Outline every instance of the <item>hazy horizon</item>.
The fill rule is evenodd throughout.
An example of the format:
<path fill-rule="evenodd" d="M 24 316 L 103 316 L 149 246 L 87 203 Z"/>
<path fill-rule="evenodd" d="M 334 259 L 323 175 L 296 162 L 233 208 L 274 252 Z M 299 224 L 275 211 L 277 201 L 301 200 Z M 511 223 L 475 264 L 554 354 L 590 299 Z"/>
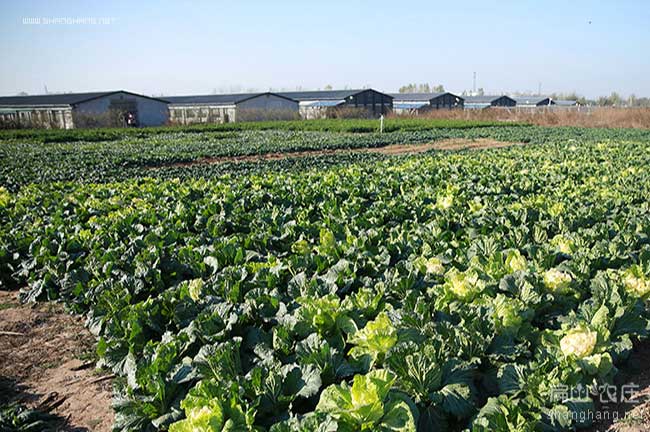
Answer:
<path fill-rule="evenodd" d="M 352 3 L 334 1 L 321 4 L 292 1 L 264 2 L 197 2 L 189 5 L 178 2 L 131 2 L 119 1 L 91 4 L 80 1 L 0 3 L 0 36 L 3 40 L 0 73 L 0 94 L 59 92 L 78 92 L 121 89 L 152 95 L 169 95 L 278 90 L 371 87 L 386 92 L 396 92 L 400 86 L 410 83 L 443 84 L 447 90 L 459 93 L 472 89 L 473 72 L 477 72 L 477 87 L 488 93 L 537 92 L 541 82 L 541 93 L 572 92 L 592 98 L 616 91 L 622 95 L 650 96 L 650 25 L 650 3 L 635 0 L 598 4 L 588 1 L 565 2 L 501 1 L 495 6 L 478 0 L 448 3 L 364 1 Z"/>

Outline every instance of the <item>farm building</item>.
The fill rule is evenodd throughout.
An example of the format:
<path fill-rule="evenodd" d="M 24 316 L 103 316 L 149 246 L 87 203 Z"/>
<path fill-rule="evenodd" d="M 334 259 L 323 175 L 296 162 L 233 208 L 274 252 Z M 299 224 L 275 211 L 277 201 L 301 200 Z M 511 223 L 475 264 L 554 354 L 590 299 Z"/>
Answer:
<path fill-rule="evenodd" d="M 239 121 L 266 120 L 293 119 L 298 118 L 298 102 L 285 96 L 274 93 L 253 93 L 183 96 L 168 97 L 171 123 L 184 125 L 202 123 L 225 123 Z"/>
<path fill-rule="evenodd" d="M 484 95 L 482 96 L 464 96 L 464 109 L 480 109 L 492 107 L 516 107 L 516 101 L 508 96 L 502 95 Z"/>
<path fill-rule="evenodd" d="M 168 120 L 167 101 L 125 91 L 109 91 L 107 92 L 52 94 L 44 95 L 0 97 L 0 125 L 11 127 L 55 128 L 68 129 L 78 127 L 101 126 L 124 126 L 128 125 L 139 126 L 157 126 L 165 124 Z"/>
<path fill-rule="evenodd" d="M 545 96 L 526 96 L 524 97 L 512 97 L 516 102 L 516 107 L 528 108 L 543 107 L 553 105 L 556 103 L 549 97 Z"/>
<path fill-rule="evenodd" d="M 284 92 L 280 94 L 299 102 L 300 114 L 302 118 L 307 119 L 324 118 L 333 115 L 332 111 L 345 109 L 345 108 L 362 110 L 367 115 L 378 116 L 382 114 L 386 114 L 392 110 L 393 106 L 393 99 L 390 95 L 382 93 L 372 89 L 367 89 L 363 90 L 335 90 L 313 91 Z"/>
<path fill-rule="evenodd" d="M 463 108 L 464 103 L 464 99 L 451 93 L 445 92 L 443 93 L 404 93 L 390 94 L 393 98 L 393 111 L 397 114 L 415 114 L 433 109 L 446 109 Z"/>

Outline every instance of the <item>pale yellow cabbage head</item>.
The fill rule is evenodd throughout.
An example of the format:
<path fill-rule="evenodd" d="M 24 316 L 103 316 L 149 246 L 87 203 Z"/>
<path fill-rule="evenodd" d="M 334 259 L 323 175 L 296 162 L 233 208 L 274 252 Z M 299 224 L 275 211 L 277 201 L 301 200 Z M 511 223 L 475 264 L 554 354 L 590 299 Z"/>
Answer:
<path fill-rule="evenodd" d="M 644 298 L 650 296 L 650 280 L 647 279 L 643 273 L 642 269 L 638 265 L 634 265 L 623 272 L 623 284 L 628 292 L 636 296 Z"/>
<path fill-rule="evenodd" d="M 449 209 L 453 204 L 454 200 L 454 196 L 451 194 L 445 194 L 447 195 L 442 195 L 437 197 L 437 201 L 436 203 L 438 208 L 443 209 Z"/>
<path fill-rule="evenodd" d="M 557 217 L 561 215 L 565 212 L 565 207 L 562 202 L 557 202 L 550 206 L 548 209 L 549 214 L 553 217 Z"/>
<path fill-rule="evenodd" d="M 551 239 L 551 244 L 557 248 L 561 252 L 568 255 L 572 253 L 574 246 L 573 240 L 560 234 Z"/>
<path fill-rule="evenodd" d="M 427 259 L 424 264 L 425 264 L 426 272 L 428 274 L 440 274 L 444 273 L 444 267 L 441 260 L 439 258 L 433 257 L 428 259 Z"/>
<path fill-rule="evenodd" d="M 521 271 L 526 269 L 528 265 L 526 258 L 517 250 L 512 250 L 514 251 L 509 252 L 505 260 L 505 264 L 508 269 L 511 273 L 518 271 Z"/>
<path fill-rule="evenodd" d="M 558 292 L 564 292 L 569 288 L 572 281 L 572 277 L 568 274 L 561 271 L 555 268 L 553 268 L 546 271 L 543 277 L 545 286 L 551 291 Z"/>
<path fill-rule="evenodd" d="M 188 287 L 189 295 L 192 300 L 197 301 L 200 299 L 201 294 L 203 286 L 203 280 L 199 278 L 198 278 L 190 281 L 189 280 Z"/>
<path fill-rule="evenodd" d="M 475 270 L 471 269 L 464 272 L 460 272 L 456 269 L 452 269 L 445 275 L 447 288 L 456 298 L 467 301 L 471 300 L 483 291 L 485 287 L 485 282 L 481 280 L 479 275 Z"/>
<path fill-rule="evenodd" d="M 592 354 L 595 348 L 597 339 L 597 332 L 581 328 L 577 328 L 568 332 L 560 341 L 560 347 L 563 354 L 568 357 L 584 358 Z"/>
<path fill-rule="evenodd" d="M 0 186 L 0 207 L 6 207 L 8 206 L 10 201 L 11 201 L 11 196 L 7 189 L 3 187 Z"/>

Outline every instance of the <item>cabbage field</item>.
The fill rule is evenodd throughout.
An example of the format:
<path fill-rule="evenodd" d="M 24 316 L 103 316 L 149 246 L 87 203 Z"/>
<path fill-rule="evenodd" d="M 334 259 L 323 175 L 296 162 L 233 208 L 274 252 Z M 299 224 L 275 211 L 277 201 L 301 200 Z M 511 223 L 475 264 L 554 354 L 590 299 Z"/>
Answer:
<path fill-rule="evenodd" d="M 115 372 L 115 431 L 158 431 L 569 431 L 590 425 L 598 396 L 580 390 L 611 384 L 638 340 L 648 336 L 650 284 L 650 131 L 480 126 L 469 128 L 439 128 L 376 134 L 315 131 L 220 131 L 160 134 L 115 140 L 48 143 L 12 137 L 0 143 L 0 283 L 3 289 L 21 289 L 24 301 L 62 301 L 74 312 L 87 316 L 87 325 L 97 337 L 100 365 Z M 435 152 L 401 157 L 360 154 L 333 155 L 286 161 L 177 167 L 164 165 L 211 156 L 262 153 L 271 149 L 354 148 L 429 141 L 451 137 L 488 138 L 527 144 L 480 151 Z"/>

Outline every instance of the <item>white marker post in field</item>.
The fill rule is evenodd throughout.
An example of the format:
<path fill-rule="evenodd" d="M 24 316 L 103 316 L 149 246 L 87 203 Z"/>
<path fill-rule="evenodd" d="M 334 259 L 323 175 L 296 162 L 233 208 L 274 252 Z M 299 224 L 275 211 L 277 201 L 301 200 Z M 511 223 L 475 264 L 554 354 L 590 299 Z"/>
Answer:
<path fill-rule="evenodd" d="M 384 123 L 384 118 L 383 113 L 380 117 L 380 133 L 383 133 Z"/>

